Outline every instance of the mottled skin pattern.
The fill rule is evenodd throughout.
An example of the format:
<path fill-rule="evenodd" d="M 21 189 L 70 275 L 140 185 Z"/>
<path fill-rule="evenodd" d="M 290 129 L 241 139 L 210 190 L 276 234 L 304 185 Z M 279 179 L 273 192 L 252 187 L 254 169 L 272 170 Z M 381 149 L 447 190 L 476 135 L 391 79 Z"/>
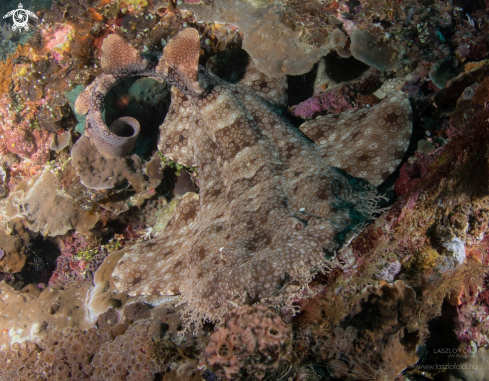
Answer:
<path fill-rule="evenodd" d="M 324 158 L 328 165 L 341 168 L 350 174 L 358 177 L 368 179 L 370 183 L 377 186 L 383 182 L 397 167 L 407 148 L 411 135 L 411 128 L 405 128 L 412 125 L 412 117 L 410 104 L 405 93 L 393 93 L 383 100 L 382 107 L 352 111 L 347 111 L 341 114 L 331 114 L 318 117 L 301 125 L 300 130 L 308 137 L 319 145 L 319 155 Z M 341 146 L 342 154 L 338 155 L 337 150 Z"/>
<path fill-rule="evenodd" d="M 286 78 L 269 80 L 250 65 L 243 79 L 238 84 L 230 84 L 198 65 L 199 39 L 196 29 L 185 29 L 166 46 L 162 59 L 154 71 L 173 85 L 171 107 L 161 127 L 159 148 L 164 155 L 184 165 L 198 167 L 200 197 L 189 194 L 179 203 L 167 227 L 154 239 L 128 248 L 113 273 L 116 286 L 131 295 L 148 294 L 180 294 L 193 321 L 204 319 L 217 321 L 233 306 L 256 301 L 276 305 L 287 301 L 309 282 L 313 275 L 323 268 L 325 253 L 332 254 L 370 215 L 374 194 L 363 180 L 356 179 L 328 164 L 346 148 L 340 144 L 325 161 L 322 148 L 312 142 L 274 110 L 285 101 Z M 386 114 L 378 109 L 402 107 L 400 135 L 382 144 L 397 146 L 411 127 L 405 97 L 392 97 L 365 113 L 361 112 L 360 122 L 368 118 L 368 113 L 377 110 L 377 116 Z M 345 126 L 344 134 L 352 129 L 358 132 L 357 139 L 366 138 L 356 125 Z M 382 173 L 396 163 L 379 162 Z"/>

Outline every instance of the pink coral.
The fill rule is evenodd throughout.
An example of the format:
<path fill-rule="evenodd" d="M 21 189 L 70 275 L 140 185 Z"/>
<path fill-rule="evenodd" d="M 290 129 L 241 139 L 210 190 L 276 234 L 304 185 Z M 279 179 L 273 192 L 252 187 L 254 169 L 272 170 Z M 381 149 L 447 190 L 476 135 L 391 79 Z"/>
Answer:
<path fill-rule="evenodd" d="M 396 195 L 400 196 L 405 194 L 412 190 L 424 176 L 426 176 L 429 170 L 429 166 L 433 161 L 438 152 L 434 151 L 432 155 L 426 155 L 422 153 L 417 152 L 413 158 L 412 158 L 401 167 L 400 171 L 399 176 L 395 183 L 395 187 Z"/>
<path fill-rule="evenodd" d="M 318 114 L 323 110 L 319 100 L 317 97 L 313 97 L 301 103 L 294 108 L 293 113 L 295 116 L 299 116 L 303 118 L 310 118 L 314 115 Z"/>
<path fill-rule="evenodd" d="M 4 155 L 10 153 L 16 154 L 22 158 L 38 163 L 44 163 L 49 160 L 50 150 L 49 146 L 51 137 L 49 132 L 42 130 L 37 130 L 31 131 L 30 126 L 31 114 L 38 112 L 36 107 L 33 111 L 29 106 L 24 109 L 23 115 L 19 115 L 10 109 L 11 100 L 8 94 L 3 94 L 0 98 L 0 155 Z"/>
<path fill-rule="evenodd" d="M 229 379 L 237 373 L 244 373 L 253 374 L 256 380 L 263 378 L 266 372 L 277 368 L 290 349 L 291 334 L 290 329 L 281 318 L 263 306 L 243 306 L 230 312 L 227 317 L 226 324 L 221 326 L 212 336 L 205 353 L 207 360 L 218 372 L 222 373 Z"/>
<path fill-rule="evenodd" d="M 16 154 L 21 157 L 36 162 L 46 162 L 49 158 L 49 140 L 51 135 L 48 131 L 36 130 L 32 132 L 20 127 L 5 126 L 0 137 L 0 154 L 3 155 L 10 152 Z"/>
<path fill-rule="evenodd" d="M 81 285 L 92 281 L 94 273 L 100 265 L 107 254 L 105 250 L 97 249 L 93 248 L 91 249 L 89 241 L 81 234 L 75 233 L 72 236 L 68 236 L 60 245 L 61 254 L 56 258 L 56 268 L 49 280 L 49 285 L 61 285 L 66 288 L 72 285 Z"/>
<path fill-rule="evenodd" d="M 5 126 L 0 137 L 0 153 L 3 155 L 9 152 L 14 153 L 24 158 L 29 157 L 35 152 L 36 146 L 32 134 L 28 131 L 21 128 L 17 128 L 10 126 Z"/>
<path fill-rule="evenodd" d="M 44 29 L 42 33 L 46 42 L 45 49 L 48 51 L 52 51 L 56 49 L 61 49 L 69 40 L 69 36 L 73 29 L 72 25 L 65 25 L 55 30 L 51 29 Z"/>
<path fill-rule="evenodd" d="M 327 111 L 335 113 L 339 113 L 348 110 L 355 109 L 352 105 L 350 96 L 348 95 L 346 87 L 342 86 L 343 87 L 338 87 L 326 92 L 322 92 L 314 96 L 294 107 L 293 114 L 306 119 L 310 119 Z"/>

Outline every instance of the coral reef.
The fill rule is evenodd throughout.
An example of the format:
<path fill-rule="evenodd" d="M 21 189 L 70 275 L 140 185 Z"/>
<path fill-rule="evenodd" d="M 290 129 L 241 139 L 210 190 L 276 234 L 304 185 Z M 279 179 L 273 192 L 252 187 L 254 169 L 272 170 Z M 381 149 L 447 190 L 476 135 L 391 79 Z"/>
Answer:
<path fill-rule="evenodd" d="M 350 57 L 352 53 L 348 47 L 346 47 L 347 41 L 347 37 L 341 30 L 337 29 L 336 29 L 331 32 L 329 39 L 330 38 L 331 42 L 334 46 L 339 56 L 346 58 Z"/>
<path fill-rule="evenodd" d="M 28 237 L 22 237 L 14 232 L 10 232 L 13 234 L 6 234 L 4 231 L 0 230 L 0 271 L 10 273 L 16 273 L 22 270 L 26 262 L 25 245 L 28 241 Z"/>
<path fill-rule="evenodd" d="M 77 380 L 88 380 L 94 369 L 90 363 L 90 359 L 102 343 L 95 329 L 84 330 L 67 328 L 55 332 L 52 336 L 36 343 L 30 341 L 23 343 L 14 343 L 10 348 L 0 351 L 0 369 L 4 370 L 2 376 L 7 380 L 21 380 L 38 379 L 61 380 L 71 377 Z"/>
<path fill-rule="evenodd" d="M 450 57 L 442 61 L 436 62 L 433 66 L 429 73 L 429 76 L 433 83 L 440 88 L 444 88 L 449 81 L 457 76 L 457 73 L 453 70 L 458 66 L 458 62 L 452 57 Z"/>
<path fill-rule="evenodd" d="M 0 346 L 4 349 L 11 343 L 48 337 L 57 332 L 61 332 L 66 328 L 89 329 L 93 324 L 86 319 L 84 309 L 90 286 L 86 285 L 83 287 L 65 291 L 58 287 L 47 288 L 37 296 L 31 293 L 23 293 L 15 290 L 3 282 L 0 285 L 2 303 L 0 307 L 2 312 L 0 319 L 4 332 L 0 339 Z"/>
<path fill-rule="evenodd" d="M 293 112 L 294 115 L 306 119 L 310 119 L 323 113 L 326 111 L 337 114 L 347 110 L 354 109 L 351 99 L 346 90 L 345 87 L 338 87 L 326 92 L 322 92 L 301 103 L 294 107 Z"/>
<path fill-rule="evenodd" d="M 376 68 L 379 70 L 385 70 L 389 71 L 397 69 L 400 65 L 400 61 L 398 58 L 399 52 L 384 43 L 379 42 L 377 37 L 366 31 L 356 30 L 351 33 L 351 43 L 350 47 L 351 53 L 354 57 L 368 65 Z"/>
<path fill-rule="evenodd" d="M 0 380 L 257 380 L 485 380 L 489 334 L 489 198 L 488 194 L 489 68 L 489 1 L 351 0 L 163 0 L 35 0 L 27 6 L 38 18 L 29 20 L 29 32 L 12 31 L 11 18 L 0 27 L 0 275 Z M 5 14 L 18 4 L 0 3 L 0 14 Z"/>
<path fill-rule="evenodd" d="M 80 179 L 82 184 L 88 188 L 100 190 L 103 189 L 110 189 L 123 186 L 128 182 L 138 191 L 143 189 L 143 185 L 145 178 L 141 170 L 141 160 L 136 154 L 128 158 L 107 158 L 100 154 L 98 150 L 93 146 L 88 138 L 84 134 L 75 144 L 71 152 L 73 165 Z"/>
<path fill-rule="evenodd" d="M 355 298 L 350 310 L 342 320 L 333 324 L 325 330 L 324 327 L 314 327 L 312 333 L 308 333 L 314 342 L 313 352 L 328 364 L 328 369 L 335 378 L 343 380 L 357 377 L 377 379 L 393 379 L 405 368 L 419 360 L 416 353 L 419 337 L 416 332 L 411 332 L 406 328 L 410 322 L 416 319 L 421 303 L 417 302 L 414 290 L 407 286 L 401 281 L 397 281 L 392 284 L 376 288 L 370 287 Z M 299 316 L 298 324 L 302 325 L 304 320 L 313 312 L 312 306 L 317 301 L 308 301 L 304 306 L 303 316 Z M 318 308 L 324 313 L 327 307 L 320 300 Z"/>

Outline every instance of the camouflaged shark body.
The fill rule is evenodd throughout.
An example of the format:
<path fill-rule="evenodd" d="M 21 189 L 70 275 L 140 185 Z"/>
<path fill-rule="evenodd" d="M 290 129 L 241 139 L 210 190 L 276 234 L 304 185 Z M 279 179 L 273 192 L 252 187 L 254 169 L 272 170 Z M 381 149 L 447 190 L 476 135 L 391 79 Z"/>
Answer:
<path fill-rule="evenodd" d="M 186 28 L 165 47 L 163 56 L 152 77 L 163 78 L 173 85 L 171 107 L 160 129 L 159 149 L 166 156 L 184 165 L 198 168 L 200 197 L 188 194 L 178 205 L 168 225 L 155 239 L 126 248 L 113 274 L 117 288 L 131 295 L 180 295 L 194 321 L 204 318 L 216 321 L 234 305 L 259 301 L 270 304 L 278 304 L 289 300 L 323 268 L 326 254 L 333 254 L 371 214 L 373 193 L 365 180 L 376 186 L 387 177 L 399 163 L 408 145 L 411 132 L 411 108 L 405 94 L 394 94 L 370 109 L 329 116 L 303 124 L 299 132 L 276 110 L 286 103 L 286 78 L 271 79 L 259 72 L 250 63 L 243 78 L 234 85 L 198 65 L 200 47 L 198 31 Z M 92 111 L 85 94 L 84 107 Z M 118 45 L 128 47 L 122 38 Z M 102 55 L 112 54 L 109 48 Z"/>

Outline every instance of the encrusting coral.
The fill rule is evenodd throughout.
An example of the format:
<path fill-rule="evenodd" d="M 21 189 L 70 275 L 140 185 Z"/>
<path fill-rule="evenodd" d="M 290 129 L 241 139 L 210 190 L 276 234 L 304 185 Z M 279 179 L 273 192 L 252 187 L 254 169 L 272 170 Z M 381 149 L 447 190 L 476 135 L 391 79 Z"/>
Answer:
<path fill-rule="evenodd" d="M 401 280 L 391 284 L 385 285 L 379 288 L 369 287 L 359 296 L 359 300 L 353 305 L 350 314 L 334 330 L 334 337 L 323 338 L 324 332 L 319 328 L 313 328 L 315 336 L 319 338 L 312 350 L 329 363 L 331 373 L 337 380 L 360 379 L 378 379 L 393 380 L 403 369 L 419 360 L 416 351 L 419 338 L 416 332 L 410 332 L 405 328 L 409 322 L 415 319 L 421 303 L 416 301 L 416 295 L 413 289 L 407 286 Z"/>
<path fill-rule="evenodd" d="M 128 181 L 132 184 L 134 188 L 140 190 L 142 184 L 145 180 L 144 176 L 141 172 L 141 159 L 136 155 L 131 156 L 131 158 L 106 158 L 97 151 L 85 134 L 75 144 L 71 152 L 73 164 L 81 180 L 82 184 L 91 189 L 110 189 L 114 187 L 122 185 Z"/>
<path fill-rule="evenodd" d="M 88 112 L 87 121 L 88 136 L 101 153 L 110 157 L 120 149 L 123 138 L 111 133 L 103 121 L 101 111 L 104 95 L 115 82 L 134 75 L 164 79 L 173 86 L 171 107 L 160 130 L 159 150 L 167 157 L 183 165 L 198 168 L 200 190 L 199 198 L 183 198 L 165 229 L 157 238 L 126 249 L 113 274 L 116 286 L 131 295 L 182 295 L 181 299 L 191 313 L 191 321 L 199 321 L 204 318 L 217 321 L 235 304 L 240 305 L 248 298 L 265 301 L 273 305 L 289 301 L 325 263 L 324 255 L 335 251 L 354 233 L 357 226 L 369 218 L 374 206 L 376 194 L 365 180 L 378 184 L 387 177 L 401 160 L 401 147 L 407 148 L 411 129 L 410 108 L 405 97 L 398 95 L 390 97 L 375 107 L 350 113 L 339 121 L 349 120 L 350 126 L 344 126 L 343 134 L 349 139 L 338 140 L 333 152 L 326 152 L 323 146 L 312 143 L 286 121 L 274 108 L 284 106 L 285 77 L 270 80 L 250 62 L 241 82 L 230 84 L 198 65 L 200 46 L 198 31 L 186 28 L 168 43 L 157 66 L 152 70 L 130 45 L 118 36 L 112 35 L 103 42 L 101 58 L 103 74 L 80 95 L 76 103 L 77 112 Z M 328 164 L 333 163 L 341 168 L 346 163 L 338 159 L 349 146 L 358 147 L 358 165 L 349 167 L 360 180 Z M 322 136 L 330 125 L 316 125 L 313 135 Z M 365 123 L 374 119 L 380 130 L 373 132 Z M 379 160 L 371 154 L 376 146 L 384 152 Z"/>

